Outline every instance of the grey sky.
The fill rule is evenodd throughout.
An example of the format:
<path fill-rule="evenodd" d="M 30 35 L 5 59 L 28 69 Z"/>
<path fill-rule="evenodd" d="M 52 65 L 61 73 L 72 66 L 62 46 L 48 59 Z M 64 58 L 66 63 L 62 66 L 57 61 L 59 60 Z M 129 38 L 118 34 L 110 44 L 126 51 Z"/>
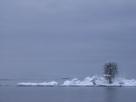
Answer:
<path fill-rule="evenodd" d="M 102 70 L 102 65 L 107 61 L 114 61 L 119 63 L 120 70 L 122 71 L 121 75 L 126 75 L 126 77 L 136 77 L 136 68 L 135 70 L 136 62 L 136 45 L 135 47 L 136 39 L 136 0 L 0 0 L 0 70 L 0 77 L 5 78 L 34 78 L 51 77 L 49 78 L 68 76 L 78 77 L 82 77 L 87 76 L 93 74 L 100 74 Z"/>

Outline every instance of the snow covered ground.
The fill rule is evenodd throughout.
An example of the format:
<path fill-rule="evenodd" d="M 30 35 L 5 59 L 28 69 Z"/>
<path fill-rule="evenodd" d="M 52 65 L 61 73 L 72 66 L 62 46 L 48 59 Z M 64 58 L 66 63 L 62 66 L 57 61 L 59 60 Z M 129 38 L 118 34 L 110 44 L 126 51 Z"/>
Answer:
<path fill-rule="evenodd" d="M 58 82 L 54 81 L 50 81 L 52 82 L 43 82 L 37 83 L 29 82 L 25 82 L 17 83 L 17 86 L 57 86 L 58 84 Z"/>
<path fill-rule="evenodd" d="M 119 86 L 117 87 L 122 86 L 136 86 L 136 80 L 132 79 L 133 80 L 130 80 L 122 78 L 115 79 L 113 83 L 112 84 L 108 84 L 106 80 L 102 77 L 92 76 L 94 77 L 86 77 L 86 78 L 82 80 L 78 80 L 77 78 L 71 79 L 73 80 L 69 80 L 63 81 L 65 82 L 61 85 L 64 86 L 98 86 L 96 87 L 101 86 L 106 86 L 104 87 L 109 86 Z"/>
<path fill-rule="evenodd" d="M 58 81 L 45 82 L 37 83 L 29 82 L 25 82 L 17 83 L 17 86 L 57 86 L 70 87 L 74 87 L 72 86 L 77 87 L 82 87 L 80 86 L 84 87 L 88 86 L 91 87 L 95 87 L 93 86 L 98 87 L 110 87 L 108 86 L 121 87 L 121 86 L 124 87 L 122 86 L 127 87 L 125 86 L 131 87 L 129 86 L 134 87 L 136 87 L 136 80 L 134 79 L 129 80 L 124 78 L 118 78 L 114 80 L 114 83 L 110 84 L 108 84 L 106 80 L 102 77 L 94 76 L 90 77 L 87 77 L 82 80 L 80 80 L 76 78 L 74 78 L 70 80 L 66 80 L 62 83 L 56 82 Z"/>

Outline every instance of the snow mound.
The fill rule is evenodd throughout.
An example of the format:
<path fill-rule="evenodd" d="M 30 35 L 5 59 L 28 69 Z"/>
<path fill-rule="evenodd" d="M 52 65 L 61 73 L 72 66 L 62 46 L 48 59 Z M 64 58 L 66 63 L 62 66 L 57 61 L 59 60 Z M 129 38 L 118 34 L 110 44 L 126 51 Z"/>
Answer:
<path fill-rule="evenodd" d="M 17 86 L 47 86 L 51 87 L 56 86 L 62 86 L 66 87 L 64 86 L 71 87 L 112 87 L 110 86 L 115 87 L 136 87 L 136 80 L 134 79 L 129 80 L 124 78 L 116 78 L 112 84 L 108 84 L 108 83 L 105 79 L 104 77 L 93 76 L 91 77 L 87 77 L 82 80 L 77 79 L 79 78 L 74 78 L 70 80 L 66 80 L 61 84 L 55 81 L 45 82 L 47 81 L 39 83 L 31 82 L 25 82 L 17 83 Z"/>
<path fill-rule="evenodd" d="M 93 86 L 92 79 L 93 81 L 93 78 L 87 77 L 83 80 L 81 82 L 79 79 L 75 78 L 71 80 L 68 80 L 64 81 L 64 83 L 60 86 Z"/>
<path fill-rule="evenodd" d="M 76 79 L 78 78 L 71 79 L 73 80 L 68 80 L 64 81 L 64 83 L 60 86 L 89 86 L 94 87 L 92 86 L 101 87 L 111 87 L 109 86 L 118 87 L 122 87 L 125 86 L 123 87 L 129 86 L 127 87 L 131 86 L 135 87 L 136 85 L 136 80 L 133 79 L 131 80 L 126 79 L 122 78 L 115 79 L 113 83 L 112 84 L 108 84 L 106 80 L 105 81 L 104 77 L 93 76 L 91 77 L 86 77 L 86 78 L 82 80 Z"/>
<path fill-rule="evenodd" d="M 27 82 L 22 82 L 17 84 L 17 86 L 57 86 L 58 84 L 58 82 L 54 81 L 50 81 L 52 82 L 43 82 L 39 83 Z"/>
<path fill-rule="evenodd" d="M 134 79 L 129 80 L 127 79 L 122 78 L 118 80 L 118 83 L 123 86 L 131 86 L 136 87 L 136 80 Z"/>

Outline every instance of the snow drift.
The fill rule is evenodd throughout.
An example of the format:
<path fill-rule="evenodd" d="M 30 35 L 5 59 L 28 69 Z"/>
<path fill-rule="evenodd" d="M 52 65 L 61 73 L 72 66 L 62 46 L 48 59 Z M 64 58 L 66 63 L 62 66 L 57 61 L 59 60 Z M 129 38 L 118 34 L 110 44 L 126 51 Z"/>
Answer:
<path fill-rule="evenodd" d="M 115 79 L 113 83 L 112 84 L 108 84 L 107 81 L 102 77 L 95 76 L 91 77 L 86 77 L 85 79 L 81 80 L 80 80 L 76 78 L 72 79 L 73 80 L 68 80 L 64 81 L 64 83 L 60 86 L 87 86 L 94 87 L 92 86 L 100 87 L 104 87 L 113 86 L 117 87 L 126 86 L 136 86 L 136 80 L 132 79 L 133 80 L 129 80 L 122 78 Z"/>
<path fill-rule="evenodd" d="M 129 80 L 124 78 L 116 78 L 112 84 L 108 84 L 106 80 L 105 81 L 104 77 L 93 76 L 91 77 L 87 77 L 82 80 L 77 79 L 79 78 L 74 78 L 70 80 L 66 80 L 62 83 L 60 83 L 55 81 L 45 82 L 47 81 L 39 83 L 29 82 L 25 82 L 17 83 L 17 86 L 52 86 L 50 87 L 54 86 L 58 86 L 69 87 L 82 87 L 80 86 L 85 87 L 111 87 L 109 86 L 118 87 L 136 87 L 136 80 L 134 79 Z"/>
<path fill-rule="evenodd" d="M 92 78 L 88 77 L 87 76 L 84 80 L 80 81 L 79 79 L 75 78 L 71 80 L 68 80 L 64 81 L 64 83 L 60 86 L 93 86 L 92 80 L 94 80 Z"/>
<path fill-rule="evenodd" d="M 52 82 L 43 82 L 39 83 L 27 82 L 22 82 L 17 84 L 17 86 L 57 86 L 58 84 L 58 82 L 54 81 L 50 81 Z"/>

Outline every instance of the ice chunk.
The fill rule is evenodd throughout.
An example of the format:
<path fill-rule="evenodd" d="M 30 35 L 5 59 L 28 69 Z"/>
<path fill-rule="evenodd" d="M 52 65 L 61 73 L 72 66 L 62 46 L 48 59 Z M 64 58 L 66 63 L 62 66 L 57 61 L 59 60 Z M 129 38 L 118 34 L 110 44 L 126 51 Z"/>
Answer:
<path fill-rule="evenodd" d="M 127 87 L 132 86 L 134 86 L 132 87 L 136 86 L 136 80 L 133 79 L 131 80 L 121 78 L 115 79 L 113 83 L 112 84 L 108 84 L 108 83 L 105 79 L 104 77 L 93 76 L 91 77 L 87 77 L 85 78 L 86 79 L 80 80 L 76 78 L 72 79 L 73 80 L 69 80 L 63 81 L 65 82 L 61 85 L 64 86 L 90 86 L 105 87 L 110 87 L 110 86 L 114 87 L 129 86 Z"/>
<path fill-rule="evenodd" d="M 93 78 L 87 77 L 85 79 L 80 81 L 79 79 L 75 78 L 71 80 L 69 80 L 63 81 L 65 82 L 61 85 L 63 86 L 93 86 L 94 85 L 93 80 Z"/>
<path fill-rule="evenodd" d="M 128 87 L 132 86 L 130 87 L 136 87 L 136 80 L 134 79 L 129 80 L 124 78 L 116 78 L 112 84 L 108 84 L 107 79 L 106 81 L 104 77 L 93 76 L 91 77 L 87 77 L 82 80 L 77 79 L 79 78 L 74 78 L 70 80 L 66 80 L 61 84 L 58 85 L 58 82 L 54 81 L 46 82 L 47 81 L 39 83 L 31 82 L 22 82 L 17 84 L 17 86 L 72 86 L 77 87 L 84 86 L 84 87 L 88 86 L 103 87 L 108 87 L 112 86 L 114 87 L 118 87 L 122 86 L 122 87 L 124 86 L 125 87 L 129 86 Z"/>
<path fill-rule="evenodd" d="M 52 82 L 43 82 L 39 83 L 27 82 L 22 82 L 17 84 L 17 86 L 57 86 L 58 84 L 58 82 L 54 81 L 50 81 Z"/>

